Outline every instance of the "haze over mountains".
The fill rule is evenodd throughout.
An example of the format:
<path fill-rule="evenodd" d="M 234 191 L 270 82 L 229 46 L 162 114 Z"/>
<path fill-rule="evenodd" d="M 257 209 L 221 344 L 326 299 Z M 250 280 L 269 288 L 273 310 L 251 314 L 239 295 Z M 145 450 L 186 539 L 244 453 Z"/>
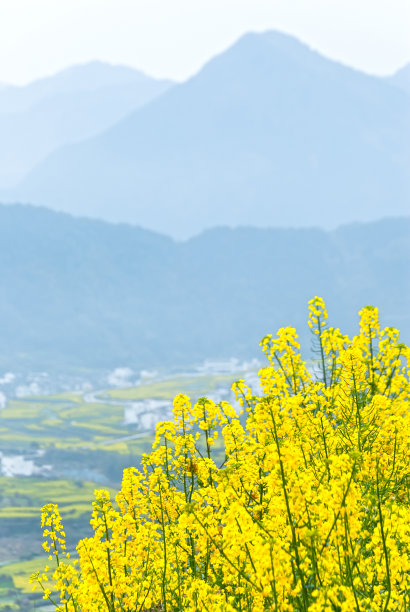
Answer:
<path fill-rule="evenodd" d="M 241 358 L 262 357 L 258 344 L 263 336 L 285 325 L 296 325 L 308 358 L 311 339 L 307 326 L 307 301 L 316 294 L 322 295 L 327 302 L 331 324 L 351 334 L 357 331 L 358 309 L 370 303 L 379 306 L 382 324 L 399 327 L 403 342 L 410 341 L 410 277 L 410 219 L 391 219 L 368 224 L 355 224 L 330 232 L 317 229 L 295 229 L 215 228 L 183 243 L 140 228 L 75 218 L 43 208 L 16 205 L 0 207 L 0 371 L 45 370 L 49 372 L 76 371 L 124 366 L 142 368 L 195 364 L 207 358 Z"/>
<path fill-rule="evenodd" d="M 105 130 L 130 112 L 134 111 L 165 91 L 173 84 L 169 81 L 157 80 L 131 68 L 95 62 L 72 67 L 53 76 L 36 81 L 26 86 L 0 86 L 0 187 L 10 187 L 20 180 L 38 163 L 50 153 L 61 146 L 91 137 Z"/>
<path fill-rule="evenodd" d="M 275 32 L 246 35 L 228 50 L 212 60 L 193 78 L 172 88 L 93 138 L 61 148 L 48 156 L 12 191 L 0 193 L 3 201 L 36 203 L 79 215 L 137 224 L 179 238 L 186 238 L 216 225 L 271 227 L 333 227 L 352 221 L 368 221 L 409 214 L 410 186 L 408 169 L 410 160 L 410 97 L 404 86 L 406 71 L 391 78 L 373 77 L 326 59 L 292 37 Z"/>
<path fill-rule="evenodd" d="M 73 68 L 22 88 L 6 86 L 0 89 L 0 184 L 22 174 L 45 155 L 15 188 L 0 192 L 0 201 L 37 203 L 75 216 L 31 206 L 0 206 L 0 368 L 66 369 L 187 364 L 207 358 L 257 356 L 260 337 L 286 324 L 296 325 L 308 346 L 305 322 L 307 300 L 317 293 L 327 300 L 333 323 L 352 333 L 358 309 L 370 302 L 380 307 L 384 323 L 401 328 L 405 342 L 410 339 L 410 233 L 409 204 L 410 120 L 409 65 L 388 78 L 371 77 L 325 58 L 290 36 L 272 32 L 246 35 L 182 85 L 158 81 L 127 68 L 96 63 Z M 129 223 L 116 225 L 101 220 Z"/>

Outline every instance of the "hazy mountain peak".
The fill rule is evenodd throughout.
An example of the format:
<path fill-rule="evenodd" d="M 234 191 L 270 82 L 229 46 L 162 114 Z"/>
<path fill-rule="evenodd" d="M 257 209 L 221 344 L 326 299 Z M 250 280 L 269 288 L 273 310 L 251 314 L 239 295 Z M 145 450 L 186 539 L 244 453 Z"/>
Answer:
<path fill-rule="evenodd" d="M 332 59 L 326 57 L 306 43 L 289 34 L 273 30 L 268 30 L 264 32 L 250 32 L 243 35 L 229 48 L 209 61 L 193 80 L 210 73 L 214 79 L 219 74 L 225 80 L 231 81 L 242 73 L 243 77 L 252 79 L 252 75 L 257 74 L 265 79 L 274 78 L 280 87 L 281 81 L 285 83 L 295 78 L 299 80 L 315 75 L 322 79 L 324 87 L 327 80 L 341 79 L 359 82 L 368 79 L 365 83 L 367 87 L 371 86 L 370 79 L 378 85 L 379 79 L 363 73 Z"/>
<path fill-rule="evenodd" d="M 99 61 L 94 61 L 67 68 L 52 76 L 46 77 L 25 86 L 10 86 L 0 89 L 0 186 L 6 188 L 15 184 L 52 151 L 67 144 L 92 137 L 116 123 L 134 110 L 139 108 L 161 94 L 172 84 L 168 81 L 156 80 L 130 67 L 114 65 Z"/>
<path fill-rule="evenodd" d="M 204 68 L 208 66 L 212 66 L 219 61 L 234 58 L 235 60 L 248 58 L 253 60 L 267 58 L 271 60 L 296 57 L 305 59 L 311 52 L 318 56 L 319 54 L 312 51 L 310 47 L 293 36 L 274 30 L 269 30 L 264 32 L 249 32 L 243 35 L 229 48 L 225 51 L 209 61 Z"/>
<path fill-rule="evenodd" d="M 294 36 L 277 30 L 267 30 L 263 32 L 251 32 L 247 33 L 240 38 L 238 42 L 242 41 L 251 44 L 267 44 L 276 49 L 287 53 L 297 51 L 302 52 L 311 51 L 311 47 Z"/>
<path fill-rule="evenodd" d="M 330 228 L 353 220 L 370 221 L 384 216 L 405 214 L 408 209 L 409 184 L 407 166 L 409 143 L 406 134 L 408 111 L 406 96 L 383 79 L 365 74 L 326 58 L 289 35 L 269 31 L 244 35 L 226 51 L 212 60 L 196 75 L 125 118 L 94 139 L 57 151 L 36 168 L 8 199 L 30 201 L 78 214 L 134 223 L 183 239 L 215 225 L 239 225 L 297 227 L 313 225 Z"/>
<path fill-rule="evenodd" d="M 171 85 L 171 81 L 159 80 L 152 78 L 140 71 L 130 67 L 112 64 L 96 60 L 68 67 L 52 75 L 44 77 L 22 86 L 7 86 L 0 92 L 0 114 L 24 111 L 50 97 L 54 97 L 70 94 L 78 94 L 128 85 L 141 86 L 156 84 L 167 86 Z"/>
<path fill-rule="evenodd" d="M 28 85 L 28 87 L 44 88 L 48 90 L 51 88 L 54 93 L 57 87 L 61 93 L 63 91 L 82 90 L 88 90 L 126 83 L 138 80 L 151 80 L 151 78 L 142 72 L 131 67 L 121 65 L 117 65 L 97 60 L 87 62 L 78 64 L 65 68 L 53 75 L 38 80 Z"/>

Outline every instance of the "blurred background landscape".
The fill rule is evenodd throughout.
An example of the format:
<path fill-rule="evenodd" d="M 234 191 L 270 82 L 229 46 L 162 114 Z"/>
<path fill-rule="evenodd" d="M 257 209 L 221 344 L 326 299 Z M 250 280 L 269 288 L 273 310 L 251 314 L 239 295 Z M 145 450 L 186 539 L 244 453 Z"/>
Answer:
<path fill-rule="evenodd" d="M 231 29 L 213 31 L 216 10 L 232 15 L 232 2 L 210 3 L 203 14 L 191 14 L 182 0 L 173 8 L 154 1 L 155 9 L 121 0 L 124 15 L 110 2 L 98 10 L 93 2 L 54 7 L 44 0 L 45 16 L 34 16 L 31 28 L 19 21 L 15 6 L 6 1 L 0 17 L 5 29 L 0 57 L 0 444 L 0 610 L 47 609 L 27 583 L 28 576 L 42 565 L 40 509 L 45 502 L 59 502 L 68 532 L 86 536 L 94 487 L 108 487 L 115 495 L 124 467 L 138 465 L 142 454 L 150 449 L 156 422 L 169 417 L 176 393 L 231 400 L 230 384 L 241 377 L 257 386 L 257 371 L 263 362 L 259 339 L 288 324 L 297 328 L 305 359 L 314 359 L 307 322 L 307 300 L 318 294 L 326 300 L 330 324 L 354 335 L 360 308 L 370 303 L 379 307 L 382 325 L 400 328 L 402 342 L 410 343 L 410 47 L 400 40 L 408 7 L 399 2 L 359 10 L 356 33 L 350 21 L 356 7 L 348 1 L 341 20 L 320 2 L 278 4 L 262 1 L 257 9 L 249 2 L 240 3 Z M 119 31 L 129 18 L 140 38 L 126 28 L 116 48 L 102 26 L 111 16 Z M 180 43 L 164 34 L 168 18 L 181 34 Z M 166 56 L 177 67 L 148 70 Z M 78 33 L 77 46 L 64 39 L 64 30 Z M 144 26 L 157 43 L 144 49 Z M 374 40 L 366 26 L 372 8 Z M 384 33 L 384 44 L 393 41 L 389 54 L 378 43 Z M 47 43 L 55 45 L 56 59 L 46 54 Z M 95 43 L 82 34 L 93 31 Z"/>

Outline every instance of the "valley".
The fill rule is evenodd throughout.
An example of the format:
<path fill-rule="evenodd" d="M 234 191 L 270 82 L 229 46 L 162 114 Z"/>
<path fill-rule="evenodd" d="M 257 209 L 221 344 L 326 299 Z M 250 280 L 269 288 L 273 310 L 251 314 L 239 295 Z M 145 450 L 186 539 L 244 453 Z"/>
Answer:
<path fill-rule="evenodd" d="M 68 540 L 68 548 L 73 551 L 78 540 L 91 534 L 89 523 L 95 488 L 109 488 L 113 497 L 120 486 L 123 468 L 138 466 L 143 453 L 151 449 L 156 422 L 169 418 L 172 408 L 172 399 L 177 393 L 184 392 L 194 399 L 206 394 L 216 401 L 232 399 L 230 388 L 233 381 L 245 377 L 250 382 L 254 381 L 259 366 L 258 362 L 242 363 L 233 361 L 224 363 L 207 363 L 189 371 L 168 375 L 143 372 L 143 377 L 125 387 L 56 393 L 52 395 L 35 395 L 9 399 L 0 414 L 0 611 L 15 610 L 48 610 L 38 593 L 32 593 L 29 583 L 29 576 L 46 562 L 41 545 L 40 508 L 49 502 L 58 504 L 67 533 L 76 535 Z"/>

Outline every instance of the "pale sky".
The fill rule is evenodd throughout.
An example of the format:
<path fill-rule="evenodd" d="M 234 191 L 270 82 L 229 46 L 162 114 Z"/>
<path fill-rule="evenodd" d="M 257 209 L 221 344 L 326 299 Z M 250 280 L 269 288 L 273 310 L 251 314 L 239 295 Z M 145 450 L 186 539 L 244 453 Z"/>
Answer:
<path fill-rule="evenodd" d="M 0 82 L 21 84 L 55 72 L 67 66 L 96 59 L 135 67 L 153 76 L 183 80 L 196 72 L 211 57 L 227 48 L 242 34 L 248 31 L 260 31 L 275 29 L 292 34 L 327 56 L 370 73 L 383 75 L 392 73 L 410 60 L 410 0 L 0 0 Z"/>

